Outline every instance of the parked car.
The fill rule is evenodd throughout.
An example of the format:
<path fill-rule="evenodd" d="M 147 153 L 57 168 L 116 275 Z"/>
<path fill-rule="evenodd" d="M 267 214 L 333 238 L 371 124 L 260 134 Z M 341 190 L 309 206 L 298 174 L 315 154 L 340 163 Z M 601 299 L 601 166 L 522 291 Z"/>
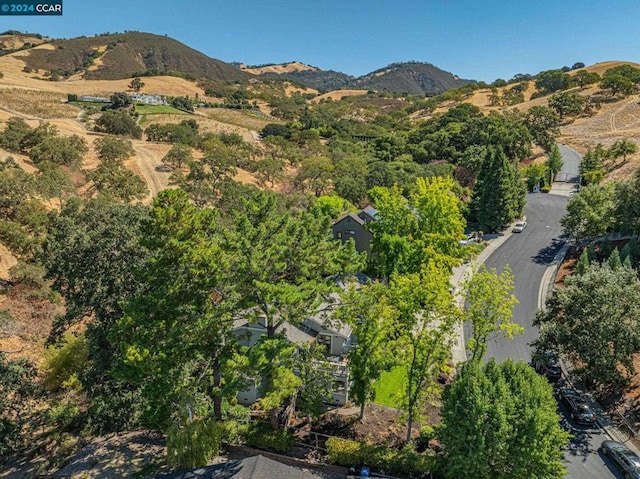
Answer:
<path fill-rule="evenodd" d="M 560 379 L 562 375 L 562 369 L 555 353 L 549 350 L 543 351 L 536 351 L 533 356 L 532 360 L 532 364 L 537 373 L 541 374 L 546 376 L 548 380 L 554 382 Z"/>
<path fill-rule="evenodd" d="M 599 449 L 601 453 L 611 458 L 624 474 L 625 479 L 640 479 L 640 458 L 636 453 L 632 451 L 624 444 L 616 441 L 607 440 L 602 442 L 600 449 Z"/>
<path fill-rule="evenodd" d="M 525 221 L 520 221 L 522 222 L 517 222 L 514 226 L 512 231 L 515 233 L 521 233 L 527 226 L 527 222 Z"/>
<path fill-rule="evenodd" d="M 458 244 L 460 246 L 468 245 L 469 244 L 482 242 L 483 238 L 483 236 L 482 232 L 475 231 L 467 234 L 466 235 L 465 239 L 459 241 Z"/>
<path fill-rule="evenodd" d="M 557 393 L 560 399 L 567 407 L 571 417 L 576 423 L 584 425 L 592 425 L 596 423 L 596 417 L 586 401 L 578 392 L 571 388 L 564 388 L 558 388 Z"/>

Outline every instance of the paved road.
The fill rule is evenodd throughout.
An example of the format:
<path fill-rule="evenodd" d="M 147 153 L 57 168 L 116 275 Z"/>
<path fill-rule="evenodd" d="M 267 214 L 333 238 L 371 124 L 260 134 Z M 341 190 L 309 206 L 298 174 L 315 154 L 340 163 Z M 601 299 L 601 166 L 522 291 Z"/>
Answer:
<path fill-rule="evenodd" d="M 564 163 L 563 169 L 558 176 L 570 183 L 561 185 L 557 194 L 529 194 L 525 210 L 528 226 L 523 233 L 511 235 L 485 262 L 486 267 L 502 271 L 507 264 L 511 267 L 515 278 L 515 294 L 520 302 L 514 309 L 513 320 L 525 328 L 525 333 L 512 340 L 497 338 L 490 341 L 488 345 L 487 357 L 501 361 L 509 357 L 518 360 L 529 362 L 531 358 L 531 342 L 537 338 L 539 332 L 533 327 L 532 322 L 539 305 L 541 281 L 547 268 L 563 244 L 557 239 L 563 234 L 559 221 L 566 211 L 566 203 L 575 183 L 578 179 L 579 154 L 567 147 L 561 146 Z M 622 478 L 613 463 L 599 454 L 597 449 L 603 440 L 608 439 L 599 428 L 591 429 L 576 425 L 566 415 L 563 409 L 563 425 L 575 436 L 568 448 L 565 456 L 569 473 L 568 477 L 572 479 L 583 479 Z"/>
<path fill-rule="evenodd" d="M 537 310 L 541 280 L 547 267 L 561 246 L 561 242 L 553 240 L 560 236 L 562 232 L 558 219 L 565 213 L 567 197 L 548 194 L 529 194 L 525 210 L 528 226 L 523 233 L 514 234 L 505 241 L 503 245 L 490 256 L 484 264 L 489 268 L 495 268 L 501 272 L 508 263 L 515 276 L 515 294 L 520 302 L 514 309 L 513 320 L 525 328 L 525 333 L 511 340 L 496 338 L 488 343 L 487 357 L 501 361 L 509 357 L 518 360 L 529 361 L 531 357 L 530 343 L 538 337 L 538 330 L 532 326 L 532 320 Z"/>

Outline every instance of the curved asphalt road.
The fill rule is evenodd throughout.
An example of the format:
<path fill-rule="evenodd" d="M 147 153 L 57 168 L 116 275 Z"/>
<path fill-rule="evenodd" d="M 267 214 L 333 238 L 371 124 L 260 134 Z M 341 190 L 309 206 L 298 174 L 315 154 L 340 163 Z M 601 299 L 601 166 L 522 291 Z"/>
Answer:
<path fill-rule="evenodd" d="M 559 221 L 565 212 L 569 194 L 577 182 L 579 177 L 578 166 L 580 158 L 578 153 L 564 146 L 559 147 L 565 164 L 557 179 L 571 182 L 552 189 L 559 194 L 528 194 L 525 210 L 528 226 L 522 234 L 514 234 L 503 243 L 485 262 L 486 267 L 502 271 L 506 265 L 510 266 L 515 278 L 515 289 L 514 293 L 520 302 L 514 309 L 513 320 L 525 328 L 525 333 L 511 340 L 500 338 L 493 338 L 488 345 L 487 358 L 494 358 L 499 361 L 511 358 L 528 362 L 532 359 L 530 343 L 538 337 L 537 328 L 533 327 L 532 321 L 538 308 L 541 283 L 545 271 L 563 244 L 558 239 L 562 233 Z M 591 429 L 576 425 L 564 415 L 563 424 L 575 437 L 570 443 L 566 455 L 569 478 L 584 479 L 623 478 L 610 460 L 603 457 L 596 451 L 602 441 L 609 438 L 598 429 Z"/>

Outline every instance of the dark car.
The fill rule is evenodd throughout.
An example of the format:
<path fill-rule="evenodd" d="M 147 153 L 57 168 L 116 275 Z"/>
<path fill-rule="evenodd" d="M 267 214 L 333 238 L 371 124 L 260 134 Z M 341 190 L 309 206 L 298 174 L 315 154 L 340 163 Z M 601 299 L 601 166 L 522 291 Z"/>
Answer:
<path fill-rule="evenodd" d="M 544 351 L 539 351 L 534 354 L 532 361 L 534 368 L 539 374 L 543 374 L 551 381 L 556 381 L 560 379 L 562 375 L 562 370 L 556 355 L 553 351 L 546 350 Z"/>
<path fill-rule="evenodd" d="M 586 401 L 578 392 L 570 388 L 560 388 L 558 391 L 558 395 L 562 401 L 567 407 L 570 413 L 571 417 L 576 423 L 584 425 L 592 425 L 596 423 L 596 417 Z"/>
<path fill-rule="evenodd" d="M 599 450 L 603 454 L 611 458 L 624 474 L 625 479 L 640 479 L 640 458 L 636 453 L 632 451 L 625 445 L 619 442 L 607 440 L 603 442 Z"/>

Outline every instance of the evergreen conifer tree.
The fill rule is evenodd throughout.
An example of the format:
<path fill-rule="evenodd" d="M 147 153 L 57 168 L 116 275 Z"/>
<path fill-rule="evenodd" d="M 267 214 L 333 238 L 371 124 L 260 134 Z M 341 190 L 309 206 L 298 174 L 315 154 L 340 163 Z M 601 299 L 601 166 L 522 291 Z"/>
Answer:
<path fill-rule="evenodd" d="M 585 248 L 580 256 L 575 268 L 574 273 L 581 275 L 585 273 L 588 269 L 590 264 L 589 260 L 589 256 L 588 249 Z"/>

